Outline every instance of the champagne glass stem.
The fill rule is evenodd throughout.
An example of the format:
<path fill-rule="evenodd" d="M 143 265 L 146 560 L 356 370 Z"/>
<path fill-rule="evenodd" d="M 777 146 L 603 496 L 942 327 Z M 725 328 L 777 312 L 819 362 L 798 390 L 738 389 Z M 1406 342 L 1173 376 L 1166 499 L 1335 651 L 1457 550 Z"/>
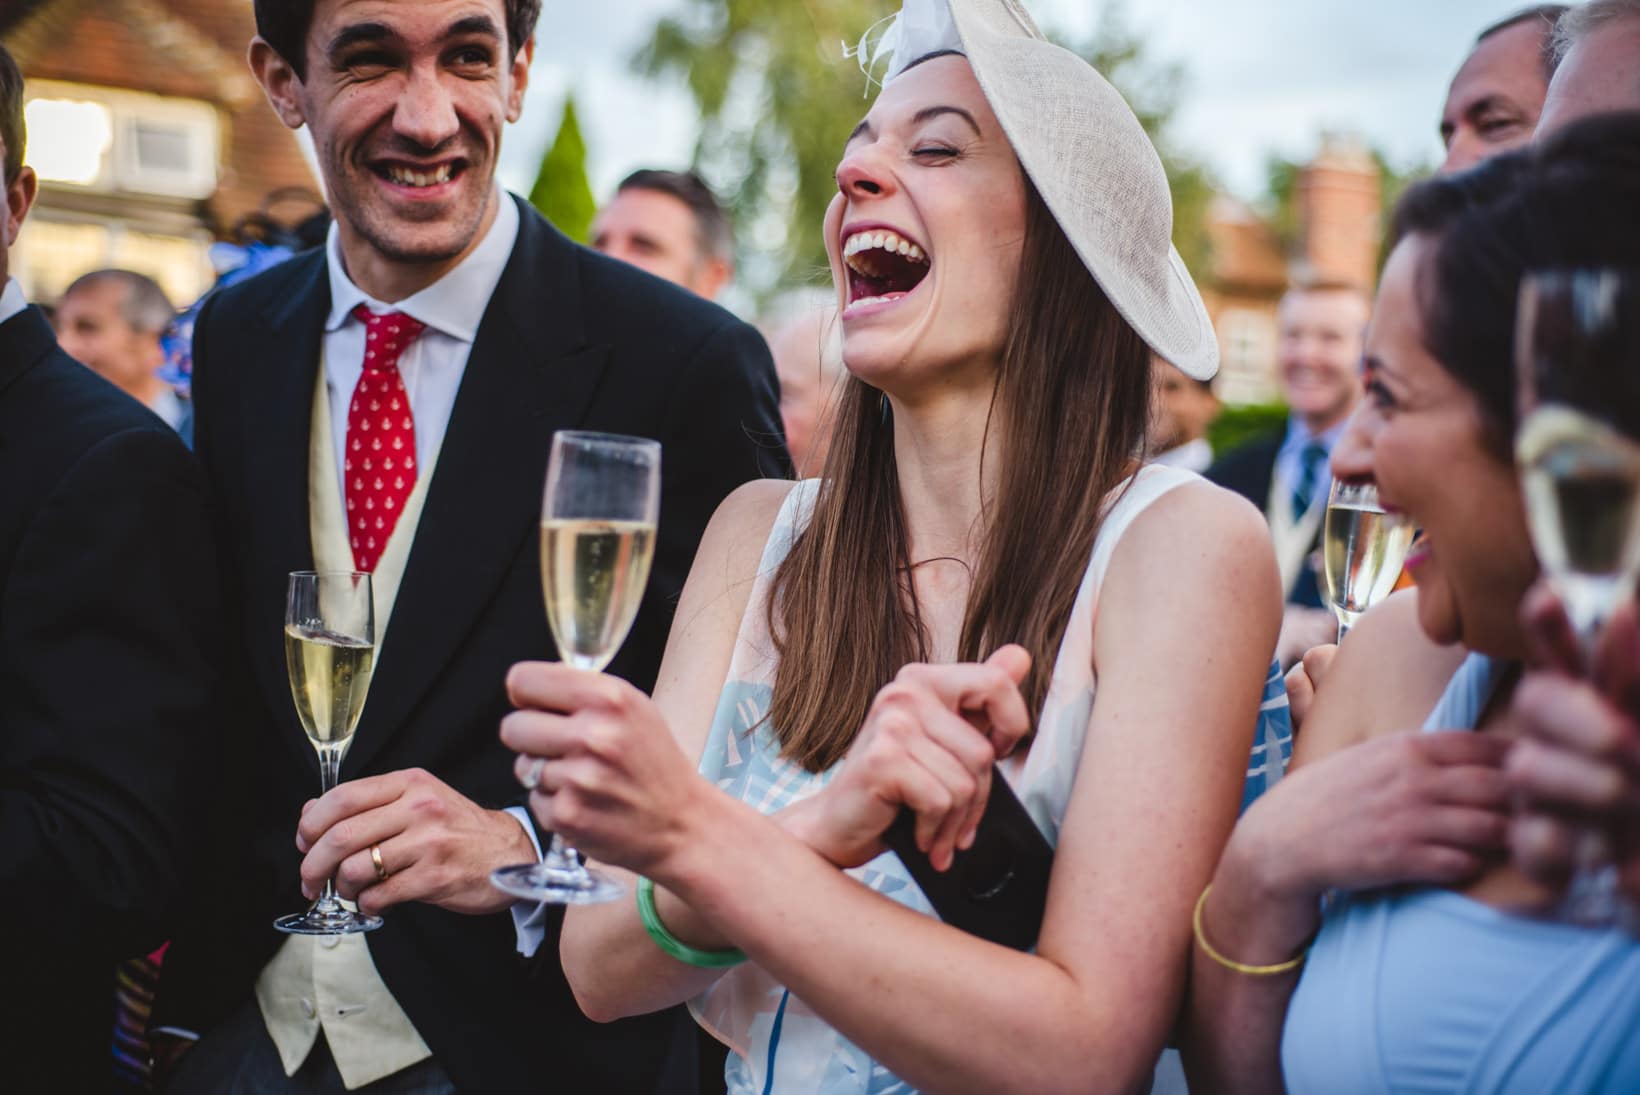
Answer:
<path fill-rule="evenodd" d="M 321 797 L 339 784 L 339 770 L 344 748 L 332 746 L 324 746 L 317 749 L 320 764 L 321 784 Z M 339 913 L 343 911 L 335 890 L 334 875 L 326 877 L 321 893 L 313 906 L 313 910 L 327 915 Z"/>
<path fill-rule="evenodd" d="M 581 865 L 578 854 L 575 849 L 567 845 L 558 834 L 554 833 L 551 838 L 548 851 L 542 863 L 549 871 L 574 871 L 580 869 Z"/>

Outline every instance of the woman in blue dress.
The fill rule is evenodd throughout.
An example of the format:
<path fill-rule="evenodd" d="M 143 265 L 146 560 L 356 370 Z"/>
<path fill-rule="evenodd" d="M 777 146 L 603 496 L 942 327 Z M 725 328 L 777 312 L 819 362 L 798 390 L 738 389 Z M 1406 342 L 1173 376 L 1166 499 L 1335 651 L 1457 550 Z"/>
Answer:
<path fill-rule="evenodd" d="M 1192 906 L 1240 807 L 1251 747 L 1261 781 L 1278 767 L 1283 697 L 1267 688 L 1281 599 L 1269 536 L 1256 510 L 1184 470 L 1140 466 L 1153 352 L 1199 378 L 1212 375 L 1217 347 L 1200 298 L 1172 247 L 1166 176 L 1129 107 L 1082 59 L 1045 41 L 1015 0 L 909 4 L 886 87 L 845 146 L 824 231 L 839 299 L 847 379 L 824 479 L 744 487 L 721 507 L 698 552 L 652 701 L 615 680 L 544 664 L 516 667 L 508 683 L 521 709 L 502 726 L 540 819 L 599 862 L 647 876 L 632 900 L 568 910 L 560 949 L 582 1008 L 602 1019 L 688 1002 L 701 1022 L 731 1046 L 729 1089 L 747 1093 L 1130 1090 L 1146 1083 L 1182 1001 Z M 915 811 L 920 846 L 938 868 L 972 840 L 993 777 L 1007 780 L 1056 852 L 1035 952 L 1014 951 L 944 925 L 881 837 L 903 805 Z"/>
<path fill-rule="evenodd" d="M 1640 114 L 1579 122 L 1533 150 L 1417 187 L 1404 198 L 1368 338 L 1366 401 L 1334 456 L 1335 475 L 1375 481 L 1382 501 L 1424 530 L 1407 563 L 1418 587 L 1367 615 L 1341 646 L 1303 726 L 1293 772 L 1242 818 L 1197 909 L 1186 1057 L 1193 1091 L 1617 1093 L 1640 1091 L 1640 942 L 1618 925 L 1580 926 L 1559 915 L 1558 898 L 1510 864 L 1506 843 L 1515 808 L 1503 764 L 1515 731 L 1506 711 L 1528 647 L 1520 606 L 1537 573 L 1512 457 L 1517 412 L 1513 360 L 1517 289 L 1528 269 L 1640 265 Z M 1640 388 L 1631 363 L 1614 358 L 1608 399 L 1640 437 Z"/>

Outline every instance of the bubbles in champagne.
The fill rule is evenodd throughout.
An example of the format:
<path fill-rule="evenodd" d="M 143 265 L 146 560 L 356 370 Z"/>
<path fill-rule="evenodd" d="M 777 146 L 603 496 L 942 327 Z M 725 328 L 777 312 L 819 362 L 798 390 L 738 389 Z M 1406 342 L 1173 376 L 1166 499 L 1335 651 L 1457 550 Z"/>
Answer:
<path fill-rule="evenodd" d="M 345 744 L 353 734 L 364 705 L 373 668 L 374 644 L 319 628 L 291 624 L 284 631 L 288 674 L 298 716 L 309 738 L 318 747 L 332 747 Z"/>
<path fill-rule="evenodd" d="M 1413 529 L 1402 517 L 1387 514 L 1381 507 L 1363 504 L 1333 504 L 1327 509 L 1324 532 L 1324 568 L 1329 602 L 1345 627 L 1351 626 L 1368 609 L 1381 601 L 1393 591 L 1412 540 Z"/>
<path fill-rule="evenodd" d="M 1574 624 L 1586 633 L 1593 630 L 1632 587 L 1640 557 L 1640 446 L 1595 418 L 1560 405 L 1546 405 L 1533 412 L 1523 424 L 1516 443 L 1529 527 L 1540 563 L 1564 601 Z"/>
<path fill-rule="evenodd" d="M 654 546 L 654 525 L 648 522 L 575 519 L 550 519 L 543 522 L 541 533 L 541 561 L 548 620 L 564 661 L 579 668 L 601 670 L 620 648 L 635 618 L 648 577 Z"/>

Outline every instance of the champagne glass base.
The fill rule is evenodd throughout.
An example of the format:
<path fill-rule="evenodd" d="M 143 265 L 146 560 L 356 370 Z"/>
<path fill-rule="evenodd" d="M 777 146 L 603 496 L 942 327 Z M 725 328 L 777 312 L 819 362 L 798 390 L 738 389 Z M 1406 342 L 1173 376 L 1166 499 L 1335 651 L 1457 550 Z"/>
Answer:
<path fill-rule="evenodd" d="M 331 912 L 311 909 L 303 913 L 289 915 L 276 919 L 273 923 L 274 929 L 287 934 L 317 936 L 337 936 L 371 931 L 383 926 L 384 922 L 381 917 L 365 915 L 341 908 Z"/>
<path fill-rule="evenodd" d="M 578 865 L 572 869 L 557 868 L 543 862 L 502 868 L 490 873 L 491 884 L 500 891 L 518 899 L 553 904 L 576 905 L 603 903 L 618 899 L 626 893 L 626 888 L 614 880 Z"/>

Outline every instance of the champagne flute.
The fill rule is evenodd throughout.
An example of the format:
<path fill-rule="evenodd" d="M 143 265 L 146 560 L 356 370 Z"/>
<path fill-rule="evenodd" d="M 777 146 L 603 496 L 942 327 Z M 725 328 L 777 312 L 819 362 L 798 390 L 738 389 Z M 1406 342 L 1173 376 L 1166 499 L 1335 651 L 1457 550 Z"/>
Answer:
<path fill-rule="evenodd" d="M 544 492 L 540 552 L 547 617 L 563 662 L 580 669 L 601 672 L 624 642 L 641 602 L 652 560 L 659 507 L 661 447 L 656 441 L 608 434 L 560 431 L 553 436 Z M 554 834 L 543 862 L 501 868 L 490 875 L 494 886 L 518 898 L 557 904 L 587 904 L 613 900 L 625 891 L 619 883 L 584 867 L 575 851 Z"/>
<path fill-rule="evenodd" d="M 1615 606 L 1633 594 L 1640 567 L 1640 356 L 1640 271 L 1609 269 L 1554 269 L 1530 272 L 1521 284 L 1515 349 L 1521 422 L 1514 441 L 1528 524 L 1538 561 L 1581 641 L 1586 670 L 1591 671 L 1600 633 Z M 1605 925 L 1633 915 L 1618 895 L 1615 868 L 1596 866 L 1606 858 L 1597 835 L 1579 849 L 1579 865 L 1568 887 L 1560 914 L 1574 923 Z"/>
<path fill-rule="evenodd" d="M 284 640 L 288 675 L 298 717 L 320 760 L 321 794 L 331 791 L 339 782 L 339 769 L 365 703 L 374 663 L 374 612 L 371 574 L 340 572 L 329 573 L 295 572 L 289 576 Z M 292 934 L 332 936 L 373 930 L 383 925 L 381 917 L 363 915 L 341 904 L 331 878 L 326 880 L 320 895 L 305 913 L 291 914 L 274 921 L 275 929 Z"/>
<path fill-rule="evenodd" d="M 1367 610 L 1383 600 L 1393 591 L 1415 532 L 1403 515 L 1387 513 L 1380 502 L 1375 484 L 1333 479 L 1325 516 L 1323 542 L 1324 574 L 1328 600 L 1339 621 L 1338 638 L 1342 638 Z"/>

